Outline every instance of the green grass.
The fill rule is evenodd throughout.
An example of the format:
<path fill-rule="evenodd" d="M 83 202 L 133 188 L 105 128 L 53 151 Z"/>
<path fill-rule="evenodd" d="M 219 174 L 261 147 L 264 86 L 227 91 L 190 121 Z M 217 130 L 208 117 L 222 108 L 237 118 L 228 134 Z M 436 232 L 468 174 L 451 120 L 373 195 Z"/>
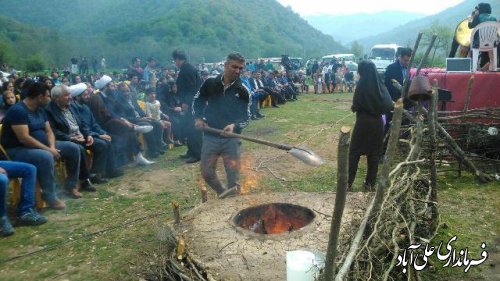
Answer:
<path fill-rule="evenodd" d="M 177 157 L 185 152 L 185 146 L 168 152 L 166 157 L 150 168 L 129 168 L 125 176 L 99 187 L 97 194 L 86 193 L 82 200 L 67 200 L 68 208 L 67 212 L 45 211 L 50 222 L 38 227 L 17 227 L 15 236 L 0 239 L 0 280 L 48 280 L 57 279 L 80 280 L 137 280 L 144 269 L 154 262 L 150 257 L 157 251 L 161 244 L 156 235 L 157 228 L 172 218 L 170 203 L 173 199 L 180 203 L 183 213 L 198 204 L 200 196 L 198 191 L 199 169 L 196 165 L 185 165 Z M 355 117 L 349 110 L 351 94 L 301 95 L 298 102 L 289 102 L 278 109 L 266 108 L 262 110 L 266 117 L 249 125 L 244 134 L 272 141 L 296 145 L 303 143 L 316 149 L 329 160 L 328 164 L 316 169 L 300 168 L 283 181 L 266 172 L 259 173 L 261 186 L 264 190 L 277 192 L 292 191 L 321 192 L 334 190 L 336 183 L 336 142 L 334 138 L 342 125 L 353 125 Z M 442 240 L 447 241 L 453 234 L 458 236 L 457 247 L 469 247 L 472 256 L 477 257 L 479 246 L 483 241 L 493 248 L 500 227 L 498 221 L 499 197 L 498 182 L 479 186 L 467 172 L 459 179 L 452 173 L 439 176 L 439 198 L 441 219 L 448 227 L 440 229 L 432 244 L 436 245 Z M 433 268 L 425 269 L 423 280 L 479 280 L 486 265 L 475 268 L 465 275 L 460 268 L 442 269 L 437 260 Z M 364 175 L 366 161 L 361 160 L 354 190 L 359 190 Z M 257 152 L 264 148 L 256 143 L 244 142 L 244 152 Z M 23 256 L 13 260 L 8 260 L 17 256 Z"/>

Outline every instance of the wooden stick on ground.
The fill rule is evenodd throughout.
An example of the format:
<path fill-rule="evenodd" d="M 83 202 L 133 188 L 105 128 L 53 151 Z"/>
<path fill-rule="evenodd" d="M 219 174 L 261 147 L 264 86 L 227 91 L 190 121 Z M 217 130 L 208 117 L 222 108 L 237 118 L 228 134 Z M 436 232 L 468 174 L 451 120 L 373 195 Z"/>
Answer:
<path fill-rule="evenodd" d="M 207 189 L 205 186 L 201 186 L 200 190 L 201 194 L 202 202 L 203 203 L 207 202 L 208 198 L 208 194 Z"/>
<path fill-rule="evenodd" d="M 331 225 L 325 263 L 325 272 L 323 280 L 328 281 L 333 279 L 335 268 L 335 261 L 337 250 L 338 239 L 341 226 L 341 221 L 345 205 L 347 189 L 348 187 L 348 169 L 349 149 L 350 127 L 345 126 L 340 129 L 340 134 L 338 148 L 337 183 L 337 190 L 335 199 L 335 203 Z"/>
<path fill-rule="evenodd" d="M 180 217 L 179 206 L 178 202 L 174 201 L 172 201 L 171 205 L 172 205 L 174 216 L 174 220 L 176 225 L 178 225 L 180 222 Z"/>
<path fill-rule="evenodd" d="M 460 148 L 456 142 L 442 126 L 442 125 L 436 122 L 436 126 L 438 131 L 442 134 L 450 149 L 452 153 L 458 160 L 462 162 L 475 174 L 477 179 L 482 183 L 486 183 L 492 181 L 492 178 L 481 171 L 477 169 L 477 167 L 469 160 L 464 151 Z M 415 119 L 409 112 L 405 111 L 404 113 L 406 117 L 415 122 Z"/>

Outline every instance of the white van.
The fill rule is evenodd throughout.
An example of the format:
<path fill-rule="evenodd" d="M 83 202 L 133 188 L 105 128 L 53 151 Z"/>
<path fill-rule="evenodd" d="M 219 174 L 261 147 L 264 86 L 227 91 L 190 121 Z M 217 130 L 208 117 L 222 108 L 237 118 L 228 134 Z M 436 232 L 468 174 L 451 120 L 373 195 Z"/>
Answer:
<path fill-rule="evenodd" d="M 372 47 L 369 58 L 375 65 L 379 73 L 384 73 L 387 66 L 394 62 L 397 58 L 398 49 L 402 47 L 396 44 L 377 44 Z"/>

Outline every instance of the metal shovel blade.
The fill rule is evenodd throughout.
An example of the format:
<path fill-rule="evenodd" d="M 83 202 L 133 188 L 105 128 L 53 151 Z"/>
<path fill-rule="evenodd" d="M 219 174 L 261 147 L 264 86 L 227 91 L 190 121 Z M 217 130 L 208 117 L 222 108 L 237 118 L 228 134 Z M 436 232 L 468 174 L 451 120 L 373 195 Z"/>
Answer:
<path fill-rule="evenodd" d="M 312 151 L 310 149 L 302 147 L 294 147 L 288 151 L 290 154 L 299 159 L 305 163 L 309 165 L 317 167 L 323 164 L 324 164 L 324 160 Z"/>

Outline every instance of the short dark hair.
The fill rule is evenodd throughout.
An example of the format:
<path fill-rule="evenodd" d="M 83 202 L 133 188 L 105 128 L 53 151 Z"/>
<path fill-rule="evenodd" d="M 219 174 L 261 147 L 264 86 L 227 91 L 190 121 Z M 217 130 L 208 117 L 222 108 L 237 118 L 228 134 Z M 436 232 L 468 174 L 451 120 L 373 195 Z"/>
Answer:
<path fill-rule="evenodd" d="M 227 55 L 226 61 L 231 61 L 229 60 L 237 61 L 243 63 L 245 63 L 245 58 L 240 53 L 236 52 L 233 52 Z"/>
<path fill-rule="evenodd" d="M 399 56 L 404 57 L 402 56 L 406 56 L 411 57 L 412 55 L 412 49 L 410 48 L 401 48 L 397 51 L 399 51 Z"/>
<path fill-rule="evenodd" d="M 477 9 L 481 15 L 482 14 L 484 13 L 487 14 L 491 14 L 492 10 L 491 11 L 491 7 L 489 3 L 479 3 L 477 7 Z"/>
<path fill-rule="evenodd" d="M 187 58 L 186 54 L 182 51 L 178 50 L 174 50 L 172 53 L 172 57 L 175 61 L 176 59 L 180 60 L 184 60 L 183 61 L 187 60 Z"/>
<path fill-rule="evenodd" d="M 37 82 L 30 84 L 27 90 L 27 94 L 26 97 L 31 98 L 35 98 L 41 95 L 45 95 L 49 89 L 47 85 L 44 83 Z"/>

